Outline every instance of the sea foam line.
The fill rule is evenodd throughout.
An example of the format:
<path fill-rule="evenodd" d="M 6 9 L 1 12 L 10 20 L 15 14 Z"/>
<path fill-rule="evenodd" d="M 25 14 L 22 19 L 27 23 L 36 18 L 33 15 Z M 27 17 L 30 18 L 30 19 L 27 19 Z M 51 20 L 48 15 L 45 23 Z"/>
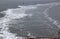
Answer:
<path fill-rule="evenodd" d="M 48 14 L 47 14 L 49 9 L 55 6 L 56 6 L 60 5 L 60 2 L 56 3 L 52 3 L 54 4 L 50 3 L 53 5 L 48 7 L 50 8 L 48 8 L 43 12 L 46 18 L 51 22 L 53 22 L 51 23 L 59 27 L 60 29 L 60 22 L 57 21 L 59 20 L 52 19 L 51 16 L 50 18 Z"/>
<path fill-rule="evenodd" d="M 1 32 L 4 34 L 0 35 L 1 36 L 5 38 L 3 39 L 16 39 L 20 37 L 16 37 L 14 36 L 16 35 L 9 32 L 8 33 L 8 29 L 9 25 L 8 24 L 10 20 L 15 19 L 22 18 L 26 16 L 33 16 L 30 14 L 25 14 L 25 11 L 30 9 L 34 9 L 36 7 L 24 7 L 22 6 L 21 8 L 11 9 L 6 10 L 1 12 L 1 13 L 5 13 L 7 15 L 5 17 L 1 18 L 0 22 L 1 20 L 0 25 L 1 23 L 3 27 L 0 28 L 2 28 Z M 21 39 L 22 38 L 20 38 L 20 39 Z"/>

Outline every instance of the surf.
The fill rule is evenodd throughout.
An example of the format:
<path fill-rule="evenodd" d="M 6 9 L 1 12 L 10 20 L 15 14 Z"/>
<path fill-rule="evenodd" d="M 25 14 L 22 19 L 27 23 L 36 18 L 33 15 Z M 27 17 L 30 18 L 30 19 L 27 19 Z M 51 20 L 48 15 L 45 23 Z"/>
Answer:
<path fill-rule="evenodd" d="M 47 7 L 47 8 L 43 11 L 43 13 L 48 20 L 59 27 L 60 24 L 55 20 L 48 16 L 47 12 L 49 10 L 49 8 L 55 7 L 54 6 L 57 6 L 60 5 L 60 3 L 58 2 L 57 3 L 48 3 L 48 4 L 36 4 L 36 5 L 21 6 L 20 5 L 18 6 L 19 8 L 16 8 L 14 9 L 12 8 L 12 9 L 7 9 L 7 10 L 0 12 L 1 13 L 7 14 L 3 18 L 0 18 L 0 24 L 1 24 L 1 27 L 2 29 L 1 29 L 1 33 L 4 33 L 2 35 L 0 35 L 1 36 L 5 39 L 15 39 L 20 38 L 15 36 L 16 34 L 13 34 L 9 32 L 8 27 L 10 26 L 8 25 L 9 21 L 11 21 L 12 19 L 20 19 L 20 18 L 24 18 L 25 16 L 30 16 L 31 17 L 33 14 L 30 13 L 28 14 L 25 13 L 27 11 L 32 9 L 37 9 L 38 7 L 42 6 L 42 7 Z M 48 7 L 47 6 L 48 6 Z M 59 24 L 59 25 L 58 24 Z M 21 38 L 20 39 L 21 39 Z"/>

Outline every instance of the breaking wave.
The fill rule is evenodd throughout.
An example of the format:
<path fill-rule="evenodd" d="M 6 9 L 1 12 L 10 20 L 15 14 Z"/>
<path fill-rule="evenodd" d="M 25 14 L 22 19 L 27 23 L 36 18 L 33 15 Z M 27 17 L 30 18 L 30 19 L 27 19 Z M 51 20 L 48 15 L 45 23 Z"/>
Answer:
<path fill-rule="evenodd" d="M 12 20 L 12 19 L 19 19 L 19 18 L 22 18 L 26 16 L 32 16 L 32 14 L 29 13 L 29 14 L 27 14 L 25 12 L 32 9 L 37 9 L 39 6 L 43 6 L 44 7 L 46 6 L 47 7 L 44 11 L 43 13 L 44 13 L 45 17 L 51 22 L 53 22 L 53 24 L 57 25 L 59 28 L 60 25 L 57 20 L 57 21 L 48 16 L 47 12 L 51 8 L 58 5 L 60 5 L 60 3 L 58 2 L 57 3 L 48 3 L 48 4 L 36 4 L 36 5 L 28 5 L 28 6 L 18 6 L 19 8 L 15 8 L 15 9 L 7 9 L 7 10 L 0 12 L 6 14 L 3 18 L 0 18 L 0 24 L 1 26 L 0 27 L 1 28 L 1 31 L 0 31 L 0 37 L 3 37 L 4 39 L 16 39 L 19 38 L 19 37 L 14 36 L 17 34 L 13 34 L 8 31 L 8 28 L 9 27 L 8 24 L 10 20 Z M 20 37 L 20 39 L 22 38 Z M 48 7 L 47 7 L 48 6 Z"/>

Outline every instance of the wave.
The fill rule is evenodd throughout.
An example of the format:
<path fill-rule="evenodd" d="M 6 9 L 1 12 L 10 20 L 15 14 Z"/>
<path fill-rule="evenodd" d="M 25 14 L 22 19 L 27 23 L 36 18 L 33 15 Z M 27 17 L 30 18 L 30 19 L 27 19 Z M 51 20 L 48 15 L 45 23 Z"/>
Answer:
<path fill-rule="evenodd" d="M 4 11 L 0 12 L 7 15 L 4 16 L 6 17 L 1 18 L 0 22 L 1 20 L 0 24 L 2 25 L 1 28 L 2 28 L 0 32 L 4 34 L 0 35 L 1 36 L 5 39 L 16 39 L 20 37 L 16 37 L 15 34 L 13 34 L 9 32 L 8 31 L 8 25 L 9 21 L 13 19 L 17 19 L 22 18 L 26 16 L 32 16 L 32 14 L 25 14 L 25 11 L 31 9 L 35 9 L 37 7 L 29 6 L 18 6 L 19 8 L 12 9 L 8 9 Z M 21 37 L 19 38 L 21 39 Z"/>
<path fill-rule="evenodd" d="M 32 14 L 28 13 L 30 14 L 26 14 L 25 12 L 32 9 L 36 9 L 40 6 L 44 7 L 47 6 L 49 6 L 43 11 L 45 12 L 43 12 L 46 18 L 51 22 L 53 22 L 53 24 L 57 25 L 59 27 L 60 24 L 55 20 L 48 16 L 47 11 L 51 8 L 55 6 L 60 5 L 60 2 L 56 2 L 54 3 L 42 4 L 31 5 L 25 6 L 19 6 L 21 5 L 17 6 L 20 8 L 10 9 L 8 9 L 4 11 L 0 12 L 6 14 L 3 18 L 0 18 L 0 24 L 1 26 L 0 27 L 2 28 L 0 32 L 4 34 L 0 35 L 1 36 L 5 39 L 16 39 L 20 37 L 17 37 L 16 38 L 15 34 L 13 34 L 8 31 L 8 27 L 10 27 L 8 25 L 9 21 L 13 20 L 11 19 L 15 19 L 24 18 L 26 16 L 32 16 Z M 20 38 L 20 39 L 21 39 L 22 38 Z"/>

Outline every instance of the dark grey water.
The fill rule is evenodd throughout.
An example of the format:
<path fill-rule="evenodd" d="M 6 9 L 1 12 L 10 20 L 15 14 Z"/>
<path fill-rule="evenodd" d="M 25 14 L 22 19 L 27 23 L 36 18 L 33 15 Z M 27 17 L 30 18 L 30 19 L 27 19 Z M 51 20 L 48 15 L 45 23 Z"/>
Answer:
<path fill-rule="evenodd" d="M 4 17 L 6 15 L 1 13 L 0 14 L 0 18 Z"/>
<path fill-rule="evenodd" d="M 60 0 L 45 0 L 47 1 L 43 0 L 42 1 L 38 0 L 37 1 L 35 0 L 0 0 L 0 11 L 10 8 L 15 8 L 19 5 L 28 5 L 41 4 L 50 3 L 55 2 L 59 2 Z"/>
<path fill-rule="evenodd" d="M 57 35 L 58 27 L 55 25 L 51 23 L 53 22 L 51 22 L 47 19 L 43 13 L 44 11 L 48 6 L 43 6 L 41 7 L 37 7 L 39 8 L 32 10 L 34 9 L 28 10 L 24 13 L 31 14 L 32 14 L 31 18 L 30 16 L 26 16 L 26 17 L 19 19 L 14 20 L 16 21 L 11 20 L 11 22 L 13 23 L 9 24 L 10 28 L 9 29 L 11 33 L 14 33 L 18 35 L 16 36 L 23 36 L 24 37 L 28 35 L 28 32 L 31 33 L 32 36 L 40 37 L 41 35 L 41 37 L 48 36 L 56 36 Z M 22 32 L 21 30 L 22 28 Z M 12 22 L 12 21 L 13 21 L 14 22 Z M 21 21 L 22 21 L 22 22 L 21 23 Z M 14 23 L 15 22 L 17 23 Z M 19 33 L 20 33 L 20 34 L 19 35 Z"/>
<path fill-rule="evenodd" d="M 40 7 L 36 8 L 38 9 L 32 10 L 34 9 L 28 10 L 24 13 L 27 14 L 34 14 L 30 17 L 31 16 L 26 16 L 23 18 L 18 19 L 14 19 L 10 21 L 11 23 L 9 25 L 9 29 L 10 33 L 18 34 L 15 36 L 21 36 L 26 37 L 30 32 L 32 36 L 40 37 L 41 36 L 56 36 L 59 28 L 54 24 L 52 23 L 54 22 L 51 22 L 47 19 L 43 13 L 44 11 L 48 6 L 42 6 Z M 27 1 L 23 0 L 0 0 L 0 11 L 3 11 L 7 9 L 14 8 L 12 9 L 19 8 L 16 6 L 21 5 L 25 5 L 23 6 L 30 5 L 43 4 L 51 3 L 55 2 L 59 2 L 59 0 L 53 0 L 49 1 L 45 0 L 47 1 L 42 1 L 38 0 L 37 2 L 36 0 L 34 1 L 35 0 L 31 1 L 33 0 L 29 1 L 25 0 Z M 59 9 L 60 11 L 60 6 L 56 7 L 54 7 L 48 10 L 48 15 L 52 18 L 60 21 L 60 20 L 59 17 L 60 19 L 60 15 L 59 11 L 60 13 Z M 6 15 L 4 14 L 0 14 L 0 17 L 4 17 Z M 9 13 L 9 12 L 8 11 L 8 13 Z M 10 11 L 10 13 L 11 13 L 11 12 Z M 19 13 L 20 13 L 20 12 L 19 11 Z M 16 22 L 16 23 L 15 24 L 15 22 Z"/>

